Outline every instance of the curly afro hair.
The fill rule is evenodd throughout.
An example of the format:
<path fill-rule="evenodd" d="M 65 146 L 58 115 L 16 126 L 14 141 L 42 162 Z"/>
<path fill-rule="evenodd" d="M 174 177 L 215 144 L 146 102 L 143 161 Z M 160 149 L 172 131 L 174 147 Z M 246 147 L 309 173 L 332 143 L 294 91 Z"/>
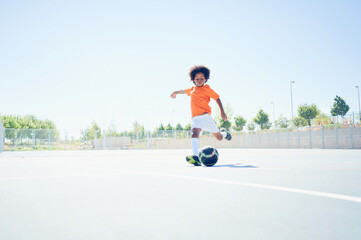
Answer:
<path fill-rule="evenodd" d="M 203 73 L 206 80 L 208 80 L 210 75 L 210 70 L 206 67 L 202 65 L 195 65 L 197 66 L 193 66 L 190 70 L 189 75 L 192 81 L 194 81 L 195 77 L 196 74 L 199 73 Z"/>

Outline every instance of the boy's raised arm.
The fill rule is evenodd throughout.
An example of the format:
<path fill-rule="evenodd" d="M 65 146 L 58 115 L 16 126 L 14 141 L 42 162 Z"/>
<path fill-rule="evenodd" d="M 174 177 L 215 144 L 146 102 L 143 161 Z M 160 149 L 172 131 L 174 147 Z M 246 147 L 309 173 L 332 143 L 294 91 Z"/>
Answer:
<path fill-rule="evenodd" d="M 171 94 L 171 98 L 176 98 L 176 95 L 179 94 L 185 94 L 187 93 L 183 90 L 177 90 L 179 91 L 175 91 Z"/>
<path fill-rule="evenodd" d="M 225 121 L 227 121 L 227 115 L 226 115 L 224 110 L 223 107 L 222 103 L 219 97 L 216 101 L 220 109 L 222 119 Z"/>

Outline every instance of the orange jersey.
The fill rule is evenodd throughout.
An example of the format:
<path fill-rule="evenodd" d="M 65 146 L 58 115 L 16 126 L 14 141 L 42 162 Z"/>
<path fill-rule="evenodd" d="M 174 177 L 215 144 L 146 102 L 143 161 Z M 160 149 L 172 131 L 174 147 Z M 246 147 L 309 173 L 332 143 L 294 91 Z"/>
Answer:
<path fill-rule="evenodd" d="M 191 106 L 192 118 L 196 116 L 203 115 L 201 114 L 207 113 L 211 114 L 211 107 L 209 106 L 210 98 L 216 100 L 220 97 L 219 96 L 213 89 L 211 89 L 209 85 L 206 84 L 201 87 L 197 87 L 195 86 L 184 90 L 187 94 L 187 95 L 191 97 Z"/>

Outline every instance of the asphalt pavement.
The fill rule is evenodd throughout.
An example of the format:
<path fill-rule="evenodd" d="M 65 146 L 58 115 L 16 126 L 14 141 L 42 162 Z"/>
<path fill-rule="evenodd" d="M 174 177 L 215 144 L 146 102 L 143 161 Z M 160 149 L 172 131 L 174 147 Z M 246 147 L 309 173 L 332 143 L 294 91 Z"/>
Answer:
<path fill-rule="evenodd" d="M 8 240 L 77 239 L 96 240 L 119 239 L 299 239 L 361 239 L 361 150 L 263 149 L 218 149 L 220 156 L 218 163 L 213 167 L 194 167 L 185 162 L 185 157 L 191 150 L 171 150 L 144 150 L 33 152 L 3 152 L 0 156 L 0 239 Z"/>

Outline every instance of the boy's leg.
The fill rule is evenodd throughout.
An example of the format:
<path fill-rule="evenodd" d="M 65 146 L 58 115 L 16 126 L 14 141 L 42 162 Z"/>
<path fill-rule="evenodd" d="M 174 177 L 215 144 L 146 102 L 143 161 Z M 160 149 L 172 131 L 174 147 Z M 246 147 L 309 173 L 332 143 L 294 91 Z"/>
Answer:
<path fill-rule="evenodd" d="M 222 140 L 224 137 L 221 132 L 215 132 L 217 133 L 212 133 L 217 139 L 218 140 Z"/>
<path fill-rule="evenodd" d="M 201 128 L 192 128 L 191 130 L 192 136 L 191 134 L 192 139 L 191 139 L 193 155 L 194 155 L 198 156 L 199 152 L 198 153 L 199 143 L 199 136 L 202 130 Z"/>
<path fill-rule="evenodd" d="M 231 135 L 227 130 L 223 128 L 219 129 L 212 117 L 209 115 L 204 115 L 203 124 L 203 125 L 202 129 L 212 133 L 217 139 L 217 140 L 221 140 L 224 138 L 228 140 L 231 140 L 232 136 Z"/>
<path fill-rule="evenodd" d="M 232 138 L 231 134 L 226 130 L 227 129 L 221 128 L 220 132 L 212 133 L 218 140 L 222 140 L 224 138 L 228 140 L 229 142 Z"/>
<path fill-rule="evenodd" d="M 198 156 L 199 152 L 199 138 L 193 138 L 191 139 L 192 151 L 193 155 L 194 155 Z"/>
<path fill-rule="evenodd" d="M 200 166 L 201 164 L 198 157 L 199 151 L 198 153 L 199 143 L 199 135 L 202 130 L 203 129 L 197 128 L 192 128 L 192 140 L 191 138 L 192 149 L 193 155 L 191 156 L 187 156 L 186 158 L 187 162 L 196 166 Z"/>

